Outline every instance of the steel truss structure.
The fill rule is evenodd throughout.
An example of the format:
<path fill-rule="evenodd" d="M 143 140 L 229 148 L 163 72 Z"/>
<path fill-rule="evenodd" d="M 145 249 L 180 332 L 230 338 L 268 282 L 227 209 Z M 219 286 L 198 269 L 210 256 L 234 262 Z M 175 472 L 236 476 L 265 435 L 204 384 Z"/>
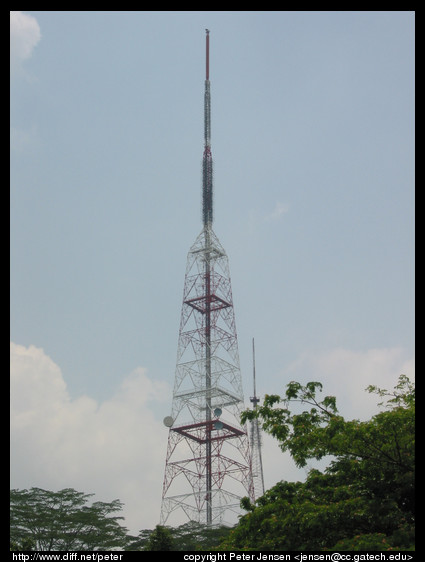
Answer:
<path fill-rule="evenodd" d="M 188 519 L 209 524 L 232 523 L 232 514 L 240 514 L 240 500 L 244 495 L 254 499 L 250 446 L 246 428 L 240 425 L 240 415 L 244 405 L 228 260 L 226 253 L 211 228 L 205 227 L 189 251 L 185 279 L 171 417 L 165 419 L 165 424 L 170 425 L 162 499 L 161 524 L 165 524 L 170 514 L 182 510 Z"/>
<path fill-rule="evenodd" d="M 244 405 L 228 258 L 212 228 L 213 214 L 212 154 L 210 141 L 211 121 L 210 117 L 209 34 L 207 29 L 206 42 L 206 72 L 204 106 L 204 139 L 202 201 L 203 229 L 188 252 L 184 286 L 171 416 L 164 418 L 164 423 L 169 429 L 160 523 L 165 524 L 174 515 L 183 514 L 185 518 L 209 525 L 234 523 L 240 511 L 240 499 L 247 495 L 253 502 L 254 496 L 250 444 L 246 428 L 240 425 L 240 416 Z"/>
<path fill-rule="evenodd" d="M 251 422 L 250 431 L 250 440 L 252 455 L 252 469 L 255 497 L 257 498 L 265 494 L 265 490 L 262 459 L 261 447 L 262 445 L 261 438 L 261 433 L 258 418 L 254 418 Z M 250 400 L 253 405 L 253 409 L 256 409 L 260 400 L 256 394 L 256 382 L 255 359 L 255 348 L 254 339 L 252 340 L 253 356 L 253 385 L 254 393 Z"/>

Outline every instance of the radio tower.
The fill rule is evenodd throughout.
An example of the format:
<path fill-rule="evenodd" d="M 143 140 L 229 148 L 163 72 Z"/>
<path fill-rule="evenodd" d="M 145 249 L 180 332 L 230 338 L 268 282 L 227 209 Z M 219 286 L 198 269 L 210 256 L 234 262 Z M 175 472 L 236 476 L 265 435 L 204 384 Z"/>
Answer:
<path fill-rule="evenodd" d="M 213 216 L 213 171 L 210 138 L 211 130 L 209 64 L 209 31 L 206 29 L 206 71 L 204 105 L 204 140 L 202 194 L 203 229 L 188 252 L 183 297 L 171 415 L 164 418 L 164 423 L 169 429 L 160 521 L 162 525 L 177 518 L 177 525 L 189 520 L 210 525 L 235 523 L 240 512 L 240 499 L 245 496 L 254 501 L 254 491 L 249 440 L 246 429 L 240 425 L 240 414 L 244 408 L 243 395 L 228 259 L 226 254 L 212 228 Z"/>
<path fill-rule="evenodd" d="M 255 496 L 257 498 L 263 495 L 265 491 L 264 482 L 261 449 L 261 436 L 259 424 L 257 418 L 254 418 L 251 423 L 251 440 L 252 458 L 252 466 L 254 486 Z M 256 395 L 256 382 L 255 359 L 255 352 L 254 337 L 252 341 L 253 355 L 253 387 L 254 393 L 250 400 L 253 405 L 253 409 L 254 411 L 257 407 L 259 400 Z"/>

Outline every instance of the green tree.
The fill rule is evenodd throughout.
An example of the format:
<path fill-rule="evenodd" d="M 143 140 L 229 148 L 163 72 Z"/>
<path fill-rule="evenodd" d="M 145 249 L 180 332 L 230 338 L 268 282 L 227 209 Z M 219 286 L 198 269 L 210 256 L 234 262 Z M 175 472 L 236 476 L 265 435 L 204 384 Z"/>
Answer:
<path fill-rule="evenodd" d="M 170 529 L 164 526 L 157 525 L 151 534 L 144 549 L 144 550 L 149 551 L 169 551 L 173 550 L 173 538 Z"/>
<path fill-rule="evenodd" d="M 177 527 L 166 527 L 165 529 L 169 531 L 172 538 L 172 542 L 170 550 L 177 551 L 211 550 L 216 548 L 220 543 L 230 532 L 230 528 L 225 526 L 209 526 L 194 521 L 190 521 Z M 155 530 L 140 530 L 138 537 L 132 537 L 128 542 L 127 550 L 152 550 L 151 545 L 154 539 L 150 540 Z"/>
<path fill-rule="evenodd" d="M 144 529 L 139 532 L 138 536 L 134 536 L 130 535 L 127 536 L 127 544 L 124 550 L 133 551 L 139 551 L 144 550 L 149 541 L 149 539 L 154 530 L 151 529 Z"/>
<path fill-rule="evenodd" d="M 174 541 L 174 546 L 173 550 L 180 551 L 210 550 L 215 548 L 228 534 L 230 530 L 227 526 L 210 526 L 194 521 L 190 521 L 173 529 L 172 530 Z"/>
<path fill-rule="evenodd" d="M 35 549 L 35 545 L 32 539 L 26 538 L 24 538 L 21 542 L 17 542 L 12 540 L 10 540 L 10 551 L 34 551 Z"/>
<path fill-rule="evenodd" d="M 248 511 L 223 544 L 223 548 L 248 548 L 266 550 L 308 550 L 331 549 L 337 546 L 339 550 L 412 548 L 414 521 L 414 416 L 415 390 L 408 378 L 402 375 L 392 393 L 372 386 L 366 389 L 384 398 L 385 409 L 367 421 L 352 420 L 348 421 L 338 414 L 335 397 L 328 396 L 321 400 L 316 395 L 323 389 L 319 382 L 311 382 L 304 386 L 294 382 L 289 383 L 283 400 L 278 396 L 266 396 L 263 405 L 254 411 L 245 411 L 242 417 L 243 421 L 257 417 L 262 421 L 263 429 L 277 439 L 283 451 L 290 452 L 298 466 L 305 466 L 309 459 L 320 459 L 330 455 L 332 460 L 323 473 L 312 469 L 305 482 L 280 482 L 252 505 L 246 497 L 241 504 Z"/>
<path fill-rule="evenodd" d="M 109 550 L 113 548 L 123 548 L 126 542 L 126 529 L 118 523 L 124 518 L 113 514 L 121 509 L 123 504 L 119 500 L 115 500 L 110 503 L 100 502 L 95 502 L 90 505 L 86 505 L 93 494 L 85 494 L 69 488 L 56 492 L 44 490 L 39 488 L 32 488 L 28 490 L 11 490 L 10 497 L 10 535 L 11 545 L 17 546 L 30 543 L 35 545 L 35 549 L 40 551 L 77 550 Z"/>

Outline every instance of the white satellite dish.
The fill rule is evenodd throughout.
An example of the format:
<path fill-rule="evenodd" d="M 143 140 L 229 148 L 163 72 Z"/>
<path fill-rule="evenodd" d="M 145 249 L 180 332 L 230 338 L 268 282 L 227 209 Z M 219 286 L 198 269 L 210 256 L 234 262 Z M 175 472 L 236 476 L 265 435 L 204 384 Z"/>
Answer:
<path fill-rule="evenodd" d="M 163 420 L 164 425 L 167 427 L 171 427 L 173 425 L 174 421 L 172 417 L 170 416 L 166 416 Z"/>

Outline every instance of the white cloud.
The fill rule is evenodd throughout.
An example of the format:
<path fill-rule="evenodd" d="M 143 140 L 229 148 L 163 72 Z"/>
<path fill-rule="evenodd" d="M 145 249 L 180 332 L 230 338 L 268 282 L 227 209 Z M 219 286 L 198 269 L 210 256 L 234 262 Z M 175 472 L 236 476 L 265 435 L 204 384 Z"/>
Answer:
<path fill-rule="evenodd" d="M 24 60 L 30 57 L 41 36 L 40 28 L 36 19 L 32 16 L 25 14 L 20 11 L 10 11 L 10 45 L 13 56 L 21 60 Z"/>
<path fill-rule="evenodd" d="M 31 57 L 34 50 L 41 38 L 40 28 L 37 21 L 34 17 L 19 11 L 10 11 L 10 69 L 11 85 L 19 84 L 18 78 L 24 78 L 27 83 L 32 81 L 32 79 L 24 68 L 24 62 Z M 12 122 L 14 120 L 12 115 L 10 131 L 10 147 L 13 152 L 22 152 L 32 145 L 37 136 L 36 131 L 37 128 L 35 124 L 23 128 Z"/>
<path fill-rule="evenodd" d="M 39 25 L 37 21 L 34 17 L 19 11 L 10 11 L 10 64 L 11 72 L 15 71 L 20 64 L 31 56 L 35 47 L 41 39 L 41 34 Z"/>
<path fill-rule="evenodd" d="M 155 403 L 169 399 L 170 393 L 166 384 L 150 381 L 144 369 L 139 368 L 124 379 L 121 386 L 112 398 L 100 404 L 88 396 L 82 396 L 75 400 L 71 400 L 60 369 L 41 349 L 31 346 L 27 348 L 11 343 L 11 486 L 17 488 L 40 487 L 53 490 L 69 487 L 88 493 L 95 493 L 98 499 L 109 501 L 117 498 L 125 503 L 126 526 L 134 533 L 143 528 L 152 528 L 159 522 L 159 516 L 167 437 L 166 430 L 154 414 Z"/>

